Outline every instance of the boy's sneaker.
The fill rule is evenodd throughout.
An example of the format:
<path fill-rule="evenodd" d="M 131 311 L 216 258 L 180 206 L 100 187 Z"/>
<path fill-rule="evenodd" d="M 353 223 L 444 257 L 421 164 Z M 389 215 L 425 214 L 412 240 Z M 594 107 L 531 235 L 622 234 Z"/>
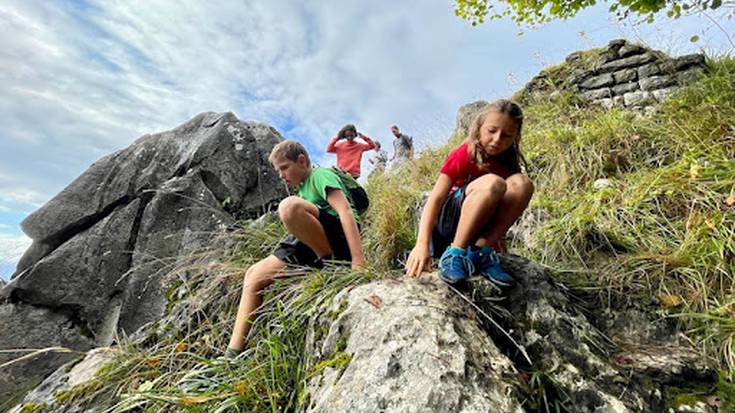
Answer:
<path fill-rule="evenodd" d="M 439 261 L 440 275 L 441 279 L 450 284 L 455 284 L 468 278 L 468 277 L 473 271 L 473 263 L 468 259 L 466 250 L 460 248 L 449 246 L 442 255 Z"/>
<path fill-rule="evenodd" d="M 500 261 L 497 255 L 491 247 L 485 246 L 480 248 L 474 247 L 468 247 L 467 256 L 472 263 L 478 274 L 485 278 L 497 286 L 503 288 L 511 287 L 515 282 L 512 276 L 505 272 L 500 265 Z"/>

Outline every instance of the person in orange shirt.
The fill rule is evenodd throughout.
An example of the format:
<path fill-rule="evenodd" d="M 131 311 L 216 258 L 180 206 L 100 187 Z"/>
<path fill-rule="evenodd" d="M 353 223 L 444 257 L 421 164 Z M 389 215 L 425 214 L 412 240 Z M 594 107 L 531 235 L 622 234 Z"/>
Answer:
<path fill-rule="evenodd" d="M 357 131 L 353 124 L 346 124 L 328 144 L 326 150 L 329 153 L 335 153 L 337 157 L 337 166 L 357 179 L 360 175 L 360 169 L 363 152 L 378 148 L 373 140 L 367 136 Z M 357 137 L 361 138 L 363 142 L 356 140 Z"/>

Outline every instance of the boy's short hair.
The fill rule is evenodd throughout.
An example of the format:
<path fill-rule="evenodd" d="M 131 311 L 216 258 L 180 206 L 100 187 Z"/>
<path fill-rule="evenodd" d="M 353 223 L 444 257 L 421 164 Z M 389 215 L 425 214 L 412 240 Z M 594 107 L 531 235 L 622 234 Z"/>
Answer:
<path fill-rule="evenodd" d="M 298 159 L 299 155 L 304 155 L 309 166 L 310 162 L 309 156 L 304 146 L 298 142 L 293 140 L 284 140 L 273 147 L 268 159 L 272 164 L 277 160 L 284 158 L 294 162 Z"/>

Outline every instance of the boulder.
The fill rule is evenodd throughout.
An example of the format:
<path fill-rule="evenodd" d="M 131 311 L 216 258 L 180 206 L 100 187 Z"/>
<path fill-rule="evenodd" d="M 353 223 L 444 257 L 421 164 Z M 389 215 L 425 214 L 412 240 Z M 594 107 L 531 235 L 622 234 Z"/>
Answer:
<path fill-rule="evenodd" d="M 489 102 L 480 100 L 482 101 L 477 101 L 461 106 L 457 112 L 455 129 L 453 134 L 456 136 L 459 135 L 465 136 L 468 132 L 471 123 L 480 111 L 487 106 Z"/>
<path fill-rule="evenodd" d="M 103 366 L 114 358 L 117 351 L 111 348 L 96 348 L 88 352 L 84 357 L 66 364 L 58 369 L 31 392 L 24 397 L 22 402 L 9 411 L 9 413 L 22 413 L 33 406 L 43 406 L 45 411 L 54 411 L 52 406 L 57 402 L 57 396 L 71 390 L 76 386 L 81 386 L 90 381 Z M 80 412 L 85 410 L 76 409 L 70 406 L 64 406 L 63 413 Z"/>
<path fill-rule="evenodd" d="M 523 412 L 519 398 L 510 383 L 518 374 L 510 360 L 502 354 L 480 327 L 469 304 L 463 301 L 436 277 L 426 277 L 422 280 L 385 280 L 344 291 L 335 298 L 330 309 L 316 323 L 311 348 L 307 353 L 313 355 L 312 366 L 314 377 L 308 382 L 309 400 L 306 412 L 374 412 L 379 411 L 402 412 Z"/>
<path fill-rule="evenodd" d="M 57 195 L 22 222 L 22 228 L 34 242 L 21 260 L 12 280 L 0 293 L 0 302 L 11 314 L 0 322 L 13 325 L 14 334 L 0 338 L 0 349 L 35 348 L 38 344 L 26 337 L 33 337 L 38 326 L 57 323 L 65 327 L 64 334 L 71 337 L 61 344 L 60 332 L 48 334 L 43 345 L 64 345 L 74 350 L 85 350 L 92 346 L 110 346 L 116 333 L 132 334 L 140 327 L 161 318 L 166 308 L 164 275 L 185 264 L 188 256 L 207 245 L 212 238 L 240 218 L 257 216 L 273 208 L 288 192 L 267 160 L 271 148 L 282 139 L 276 130 L 265 124 L 239 121 L 232 113 L 203 113 L 173 130 L 141 137 L 128 147 L 100 159 Z M 0 369 L 0 382 L 9 381 L 7 395 L 37 382 L 68 360 L 68 356 L 49 356 L 42 369 L 34 367 L 37 362 L 31 359 L 16 364 L 17 369 L 34 370 L 32 377 L 13 376 Z M 32 314 L 34 321 L 16 313 Z M 0 404 L 10 398 L 0 394 Z"/>
<path fill-rule="evenodd" d="M 14 351 L 0 353 L 0 411 L 5 411 L 17 403 L 22 396 L 37 385 L 48 375 L 61 365 L 81 356 L 79 351 L 85 351 L 93 346 L 93 342 L 69 315 L 49 309 L 14 303 L 0 304 L 0 349 Z"/>

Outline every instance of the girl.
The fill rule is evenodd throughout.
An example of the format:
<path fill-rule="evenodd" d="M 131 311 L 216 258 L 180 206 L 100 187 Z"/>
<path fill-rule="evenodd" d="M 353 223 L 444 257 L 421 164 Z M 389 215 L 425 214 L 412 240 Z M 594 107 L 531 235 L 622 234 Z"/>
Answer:
<path fill-rule="evenodd" d="M 431 266 L 431 257 L 442 253 L 439 263 L 441 279 L 451 284 L 461 281 L 476 272 L 501 288 L 513 285 L 513 278 L 502 270 L 495 252 L 505 252 L 504 237 L 507 231 L 527 207 L 534 189 L 528 177 L 521 173 L 520 164 L 522 158 L 519 149 L 523 119 L 522 110 L 516 103 L 503 99 L 492 103 L 473 120 L 466 141 L 450 153 L 441 168 L 439 177 L 428 199 L 421 218 L 417 242 L 405 263 L 408 276 L 417 277 Z"/>

